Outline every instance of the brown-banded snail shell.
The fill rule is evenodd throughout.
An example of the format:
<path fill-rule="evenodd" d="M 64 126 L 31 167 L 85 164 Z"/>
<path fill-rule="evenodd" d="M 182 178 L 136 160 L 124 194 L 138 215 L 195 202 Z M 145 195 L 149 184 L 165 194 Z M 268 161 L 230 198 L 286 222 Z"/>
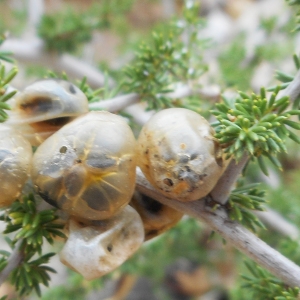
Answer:
<path fill-rule="evenodd" d="M 142 171 L 151 184 L 163 194 L 168 197 L 183 201 L 190 201 L 198 199 L 207 195 L 212 189 L 223 172 L 223 163 L 222 154 L 219 145 L 213 136 L 214 132 L 212 128 L 206 120 L 201 116 L 193 111 L 181 108 L 169 108 L 161 111 L 154 115 L 145 125 L 142 129 L 138 139 L 138 163 Z"/>
<path fill-rule="evenodd" d="M 88 112 L 88 102 L 84 93 L 77 87 L 68 81 L 57 79 L 43 79 L 45 80 L 40 80 L 26 87 L 22 92 L 18 93 L 14 99 L 10 103 L 12 108 L 9 120 L 6 122 L 13 125 L 22 126 L 23 133 L 30 141 L 34 145 L 38 145 L 61 127 L 80 115 Z"/>
<path fill-rule="evenodd" d="M 90 112 L 66 125 L 42 143 L 33 156 L 32 179 L 39 193 L 46 201 L 76 217 L 91 220 L 99 220 L 109 218 L 128 204 L 134 191 L 136 160 L 135 155 L 136 141 L 130 128 L 122 117 L 106 112 Z"/>
<path fill-rule="evenodd" d="M 1 123 L 0 128 L 0 180 L 1 184 L 0 203 L 0 207 L 8 206 L 18 198 L 22 190 L 25 183 L 29 177 L 32 157 L 32 149 L 30 143 L 22 137 L 22 135 L 11 128 Z"/>
<path fill-rule="evenodd" d="M 135 192 L 130 203 L 130 204 L 140 215 L 143 222 L 145 233 L 145 241 L 155 237 L 169 229 L 179 222 L 183 215 L 182 213 L 147 196 L 141 193 Z"/>
<path fill-rule="evenodd" d="M 111 219 L 100 221 L 94 221 L 92 225 L 86 225 L 72 219 L 69 221 L 68 236 L 67 240 L 60 254 L 60 258 L 63 263 L 80 274 L 86 279 L 91 280 L 102 276 L 112 271 L 126 261 L 142 244 L 144 240 L 144 234 L 143 225 L 140 217 L 136 211 L 130 206 L 126 206 L 119 214 L 114 215 Z"/>

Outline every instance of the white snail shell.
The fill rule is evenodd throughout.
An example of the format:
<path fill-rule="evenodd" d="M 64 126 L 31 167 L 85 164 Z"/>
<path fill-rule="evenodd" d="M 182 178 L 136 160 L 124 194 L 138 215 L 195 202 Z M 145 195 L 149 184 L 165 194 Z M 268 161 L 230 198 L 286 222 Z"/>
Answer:
<path fill-rule="evenodd" d="M 145 233 L 145 240 L 148 240 L 157 236 L 169 229 L 177 224 L 184 214 L 149 197 L 140 193 L 135 192 L 130 203 L 130 204 L 140 215 L 143 222 Z"/>
<path fill-rule="evenodd" d="M 122 117 L 106 112 L 90 112 L 66 125 L 42 143 L 33 156 L 32 179 L 40 195 L 48 202 L 75 217 L 90 220 L 97 220 L 109 218 L 128 204 L 134 191 L 136 162 L 135 155 L 136 141 L 130 128 Z"/>
<path fill-rule="evenodd" d="M 57 130 L 78 116 L 87 112 L 88 112 L 88 101 L 84 93 L 77 87 L 68 81 L 57 79 L 43 79 L 45 80 L 40 80 L 26 87 L 22 92 L 18 93 L 11 103 L 12 108 L 9 119 L 6 123 L 14 125 L 22 126 L 23 132 L 26 136 L 34 145 L 38 145 Z"/>
<path fill-rule="evenodd" d="M 167 197 L 174 198 L 181 201 L 190 201 L 198 199 L 207 195 L 217 182 L 223 171 L 223 163 L 222 154 L 219 145 L 213 136 L 214 132 L 208 122 L 200 115 L 190 110 L 181 108 L 172 108 L 163 110 L 154 115 L 145 125 L 142 129 L 138 139 L 138 163 L 142 171 L 151 184 Z"/>
<path fill-rule="evenodd" d="M 94 222 L 94 225 L 85 225 L 75 220 L 70 220 L 69 225 L 69 231 L 67 240 L 60 254 L 61 261 L 67 266 L 81 274 L 85 279 L 90 280 L 100 277 L 112 271 L 126 261 L 142 244 L 144 240 L 144 232 L 141 219 L 137 212 L 132 207 L 127 206 L 118 214 L 107 220 Z"/>
<path fill-rule="evenodd" d="M 30 169 L 32 157 L 32 149 L 30 143 L 25 139 L 17 132 L 11 128 L 1 123 L 0 128 L 0 180 L 1 184 L 0 203 L 0 207 L 8 206 L 17 199 L 20 195 L 24 185 L 28 178 L 30 173 Z"/>

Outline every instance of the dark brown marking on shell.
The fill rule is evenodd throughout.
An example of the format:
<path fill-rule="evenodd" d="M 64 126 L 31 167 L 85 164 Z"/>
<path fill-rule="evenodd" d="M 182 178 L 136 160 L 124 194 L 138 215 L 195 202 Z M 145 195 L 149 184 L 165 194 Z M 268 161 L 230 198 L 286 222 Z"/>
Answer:
<path fill-rule="evenodd" d="M 152 230 L 146 231 L 145 234 L 145 240 L 147 240 L 158 235 L 159 234 L 159 230 L 154 229 Z"/>
<path fill-rule="evenodd" d="M 197 158 L 198 156 L 198 154 L 197 153 L 193 153 L 190 158 L 190 160 L 193 160 Z"/>
<path fill-rule="evenodd" d="M 153 214 L 158 214 L 163 208 L 163 204 L 143 194 L 141 194 L 141 199 L 140 197 L 141 204 L 146 210 Z"/>
<path fill-rule="evenodd" d="M 51 98 L 49 97 L 44 97 L 40 96 L 42 97 L 35 97 L 27 101 L 20 104 L 20 108 L 29 114 L 33 114 L 51 111 L 53 109 L 54 105 L 54 104 Z"/>
<path fill-rule="evenodd" d="M 75 171 L 76 172 L 69 172 L 64 178 L 64 184 L 66 189 L 69 196 L 77 196 L 79 193 L 84 183 L 85 178 L 81 175 L 83 174 L 79 174 Z"/>
<path fill-rule="evenodd" d="M 100 211 L 108 211 L 110 210 L 110 206 L 105 196 L 101 190 L 99 188 L 95 187 L 91 187 L 87 189 L 86 189 L 81 198 L 86 202 L 89 207 L 95 210 Z"/>
<path fill-rule="evenodd" d="M 40 190 L 38 190 L 38 194 L 48 203 L 53 206 L 57 208 L 60 208 L 55 200 L 51 199 L 49 196 L 48 192 L 43 192 Z"/>
<path fill-rule="evenodd" d="M 56 126 L 61 126 L 65 125 L 73 119 L 70 117 L 57 117 L 59 118 L 55 118 L 44 121 L 43 122 L 49 125 Z M 40 122 L 38 123 L 43 123 L 41 122 Z"/>
<path fill-rule="evenodd" d="M 173 181 L 169 178 L 165 178 L 163 181 L 163 183 L 169 186 L 173 186 Z"/>
<path fill-rule="evenodd" d="M 188 155 L 184 154 L 182 155 L 180 155 L 179 158 L 179 163 L 187 163 L 190 159 L 190 157 Z"/>

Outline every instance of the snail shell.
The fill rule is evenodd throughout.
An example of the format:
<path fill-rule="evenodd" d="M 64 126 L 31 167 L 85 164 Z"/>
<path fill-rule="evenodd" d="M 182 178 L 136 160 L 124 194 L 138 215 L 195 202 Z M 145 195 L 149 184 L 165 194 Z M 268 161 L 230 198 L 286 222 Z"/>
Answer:
<path fill-rule="evenodd" d="M 89 220 L 99 220 L 108 218 L 128 204 L 134 191 L 135 183 L 135 170 L 136 166 L 135 151 L 136 141 L 130 128 L 122 117 L 106 112 L 91 112 L 76 119 L 62 128 L 46 140 L 36 151 L 33 158 L 32 179 L 40 195 L 49 203 L 76 217 Z"/>
<path fill-rule="evenodd" d="M 214 132 L 210 125 L 204 118 L 193 111 L 181 108 L 169 108 L 161 111 L 154 115 L 142 129 L 138 139 L 138 163 L 142 171 L 151 184 L 167 197 L 174 198 L 181 201 L 190 201 L 198 199 L 207 195 L 212 189 L 223 172 L 223 163 L 222 154 L 219 145 L 213 136 Z"/>
<path fill-rule="evenodd" d="M 145 233 L 145 241 L 155 237 L 169 229 L 175 225 L 181 219 L 183 215 L 182 213 L 147 196 L 141 193 L 135 192 L 131 200 L 130 204 L 139 214 L 143 222 Z"/>
<path fill-rule="evenodd" d="M 17 199 L 20 195 L 24 185 L 27 180 L 30 173 L 30 169 L 32 156 L 32 149 L 30 143 L 25 139 L 17 132 L 11 128 L 2 124 L 0 126 L 0 184 L 1 188 L 0 201 L 0 207 L 8 206 Z"/>
<path fill-rule="evenodd" d="M 144 233 L 142 221 L 138 213 L 131 206 L 126 206 L 121 212 L 110 219 L 101 221 L 94 221 L 92 225 L 85 225 L 75 220 L 69 220 L 68 238 L 60 254 L 61 261 L 67 266 L 81 274 L 85 279 L 90 280 L 100 277 L 110 272 L 119 266 L 129 258 L 142 244 L 144 240 Z"/>
<path fill-rule="evenodd" d="M 11 101 L 12 110 L 7 124 L 19 125 L 22 124 L 23 132 L 33 145 L 38 145 L 61 127 L 80 115 L 88 112 L 88 101 L 85 95 L 81 90 L 71 83 L 64 80 L 54 79 L 43 79 L 45 80 L 40 80 L 28 86 Z"/>

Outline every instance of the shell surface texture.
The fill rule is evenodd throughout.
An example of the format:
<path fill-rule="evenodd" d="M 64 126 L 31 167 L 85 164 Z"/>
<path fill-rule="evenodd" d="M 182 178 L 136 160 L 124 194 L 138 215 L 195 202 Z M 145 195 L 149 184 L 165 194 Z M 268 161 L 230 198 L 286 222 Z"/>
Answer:
<path fill-rule="evenodd" d="M 145 240 L 151 239 L 159 235 L 172 227 L 178 223 L 184 214 L 149 197 L 141 193 L 135 192 L 130 203 L 131 206 L 134 207 L 141 217 L 144 226 L 145 234 Z"/>
<path fill-rule="evenodd" d="M 68 238 L 60 254 L 60 258 L 63 263 L 83 276 L 87 279 L 90 280 L 100 277 L 112 271 L 126 261 L 142 244 L 144 240 L 144 232 L 142 222 L 138 213 L 131 206 L 126 206 L 121 212 L 110 219 L 96 222 L 92 225 L 85 225 L 75 220 L 70 219 Z"/>
<path fill-rule="evenodd" d="M 135 155 L 136 141 L 130 128 L 122 117 L 106 112 L 89 112 L 66 125 L 42 143 L 33 156 L 32 179 L 39 193 L 46 201 L 76 217 L 89 220 L 102 220 L 110 217 L 128 204 L 134 191 L 136 162 Z"/>
<path fill-rule="evenodd" d="M 167 197 L 176 199 L 180 201 L 193 201 L 205 196 L 210 192 L 223 172 L 224 168 L 221 149 L 213 136 L 214 132 L 212 128 L 204 118 L 195 112 L 182 108 L 169 108 L 161 111 L 157 113 L 145 124 L 140 133 L 138 140 L 138 164 L 145 176 L 154 187 Z"/>
<path fill-rule="evenodd" d="M 18 93 L 11 103 L 12 109 L 8 123 L 18 125 L 22 124 L 24 127 L 24 133 L 33 144 L 38 145 L 48 137 L 63 126 L 71 121 L 78 116 L 88 112 L 88 101 L 84 93 L 77 87 L 68 81 L 57 79 L 43 79 L 45 80 L 40 80 L 26 87 L 22 92 Z"/>
<path fill-rule="evenodd" d="M 8 206 L 9 205 L 20 196 L 22 189 L 30 174 L 30 170 L 32 157 L 32 149 L 30 143 L 25 139 L 17 132 L 11 128 L 3 124 L 0 124 L 0 178 L 1 186 L 0 203 L 0 207 Z"/>

